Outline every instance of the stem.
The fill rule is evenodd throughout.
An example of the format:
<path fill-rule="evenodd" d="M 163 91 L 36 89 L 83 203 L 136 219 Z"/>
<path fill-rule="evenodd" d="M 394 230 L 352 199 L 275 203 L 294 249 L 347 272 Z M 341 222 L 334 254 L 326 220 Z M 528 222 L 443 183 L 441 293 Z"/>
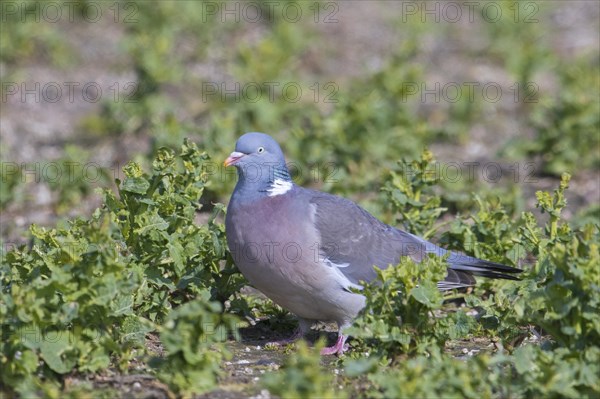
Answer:
<path fill-rule="evenodd" d="M 554 216 L 551 216 L 550 227 L 550 238 L 553 239 L 556 237 L 557 233 L 557 226 L 558 218 Z"/>

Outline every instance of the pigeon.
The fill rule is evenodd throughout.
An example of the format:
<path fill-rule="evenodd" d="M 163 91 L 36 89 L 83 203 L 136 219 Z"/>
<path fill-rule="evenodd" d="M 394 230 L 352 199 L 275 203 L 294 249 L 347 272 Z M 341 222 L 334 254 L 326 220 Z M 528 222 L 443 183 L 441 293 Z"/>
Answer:
<path fill-rule="evenodd" d="M 347 350 L 345 330 L 365 305 L 365 297 L 359 293 L 361 281 L 369 282 L 376 278 L 375 266 L 382 269 L 398 264 L 402 256 L 408 256 L 418 263 L 430 255 L 447 256 L 447 276 L 437 284 L 440 290 L 459 289 L 475 285 L 474 276 L 518 280 L 514 275 L 519 269 L 445 250 L 417 236 L 385 224 L 348 199 L 298 186 L 292 180 L 279 144 L 267 134 L 252 132 L 240 136 L 234 150 L 223 164 L 237 168 L 238 180 L 227 208 L 225 225 L 228 247 L 239 270 L 251 284 L 274 302 L 294 314 L 299 319 L 299 328 L 290 339 L 282 342 L 290 342 L 305 335 L 316 321 L 335 322 L 338 327 L 338 338 L 335 345 L 322 349 L 322 355 L 342 354 Z"/>

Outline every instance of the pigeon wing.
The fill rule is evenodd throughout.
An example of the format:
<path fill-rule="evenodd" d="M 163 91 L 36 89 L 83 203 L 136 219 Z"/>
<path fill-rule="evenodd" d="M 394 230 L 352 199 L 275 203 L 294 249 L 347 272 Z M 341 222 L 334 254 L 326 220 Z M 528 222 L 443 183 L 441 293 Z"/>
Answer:
<path fill-rule="evenodd" d="M 356 284 L 361 280 L 370 281 L 376 277 L 374 266 L 384 269 L 391 265 L 396 265 L 402 256 L 410 256 L 416 261 L 421 261 L 426 250 L 425 241 L 387 225 L 379 221 L 365 210 L 349 200 L 329 194 L 311 191 L 310 203 L 314 205 L 315 213 L 314 218 L 315 226 L 320 235 L 320 252 L 326 265 L 337 267 L 351 282 Z"/>
<path fill-rule="evenodd" d="M 440 256 L 450 253 L 448 260 L 449 269 L 446 278 L 437 285 L 442 290 L 467 287 L 475 284 L 474 276 L 517 280 L 511 273 L 519 273 L 519 269 L 453 252 L 448 251 L 414 235 L 384 224 L 352 201 L 329 194 L 310 190 L 305 190 L 315 211 L 314 220 L 315 226 L 320 235 L 320 253 L 326 265 L 338 268 L 351 283 L 358 284 L 359 280 L 370 281 L 376 277 L 374 266 L 384 269 L 392 265 L 398 264 L 402 256 L 408 256 L 418 263 L 430 253 Z"/>

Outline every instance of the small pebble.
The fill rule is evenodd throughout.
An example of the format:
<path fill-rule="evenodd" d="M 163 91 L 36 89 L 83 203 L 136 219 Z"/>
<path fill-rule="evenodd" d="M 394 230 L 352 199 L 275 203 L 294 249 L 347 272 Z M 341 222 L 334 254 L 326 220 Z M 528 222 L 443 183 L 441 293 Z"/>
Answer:
<path fill-rule="evenodd" d="M 245 350 L 246 352 L 250 352 L 251 351 L 249 347 L 246 347 Z"/>
<path fill-rule="evenodd" d="M 250 399 L 269 399 L 271 398 L 270 393 L 268 390 L 264 389 L 260 391 L 260 393 L 256 396 L 250 397 Z"/>
<path fill-rule="evenodd" d="M 134 382 L 133 387 L 136 390 L 141 390 L 141 384 L 138 382 Z"/>
<path fill-rule="evenodd" d="M 463 353 L 467 354 L 469 351 L 467 348 L 463 348 L 462 350 L 462 354 Z"/>
<path fill-rule="evenodd" d="M 243 359 L 236 362 L 238 364 L 249 364 L 250 362 L 249 360 Z"/>
<path fill-rule="evenodd" d="M 256 350 L 260 350 L 261 348 L 261 346 L 257 345 L 256 348 Z"/>
<path fill-rule="evenodd" d="M 260 365 L 269 366 L 275 364 L 272 360 L 268 359 L 261 359 L 256 362 L 256 365 Z"/>

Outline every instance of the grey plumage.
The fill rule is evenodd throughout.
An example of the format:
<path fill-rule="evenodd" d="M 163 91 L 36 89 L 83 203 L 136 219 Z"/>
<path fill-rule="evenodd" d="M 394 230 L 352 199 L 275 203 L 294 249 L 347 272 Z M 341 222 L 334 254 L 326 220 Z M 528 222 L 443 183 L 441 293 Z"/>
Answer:
<path fill-rule="evenodd" d="M 375 278 L 374 265 L 383 268 L 398 264 L 401 256 L 408 256 L 419 262 L 429 253 L 445 256 L 448 251 L 416 236 L 382 223 L 352 201 L 325 193 L 307 189 L 294 185 L 290 179 L 280 147 L 270 136 L 260 133 L 247 133 L 238 140 L 235 152 L 226 160 L 225 165 L 235 165 L 238 171 L 239 180 L 229 203 L 226 220 L 227 241 L 237 266 L 252 284 L 279 305 L 289 310 L 300 318 L 300 328 L 305 332 L 313 321 L 335 321 L 340 329 L 340 337 L 334 347 L 326 348 L 323 353 L 343 353 L 345 338 L 343 331 L 364 306 L 364 296 L 351 292 L 350 287 L 360 288 L 360 281 L 370 281 Z M 520 272 L 519 269 L 451 252 L 448 257 L 448 275 L 437 286 L 442 290 L 467 287 L 475 284 L 474 276 L 510 279 L 516 279 L 512 274 Z"/>
<path fill-rule="evenodd" d="M 343 270 L 344 275 L 356 284 L 360 280 L 369 281 L 376 277 L 373 264 L 381 268 L 398 264 L 402 256 L 408 256 L 419 263 L 429 252 L 443 257 L 448 251 L 414 235 L 387 225 L 379 221 L 362 208 L 346 199 L 323 193 L 306 190 L 311 192 L 310 202 L 316 205 L 317 213 L 315 221 L 322 239 L 323 252 L 328 259 L 337 264 L 349 264 Z M 474 285 L 473 275 L 495 278 L 517 279 L 509 274 L 519 270 L 507 266 L 451 252 L 448 261 L 450 273 L 439 286 L 443 289 L 459 288 Z"/>

